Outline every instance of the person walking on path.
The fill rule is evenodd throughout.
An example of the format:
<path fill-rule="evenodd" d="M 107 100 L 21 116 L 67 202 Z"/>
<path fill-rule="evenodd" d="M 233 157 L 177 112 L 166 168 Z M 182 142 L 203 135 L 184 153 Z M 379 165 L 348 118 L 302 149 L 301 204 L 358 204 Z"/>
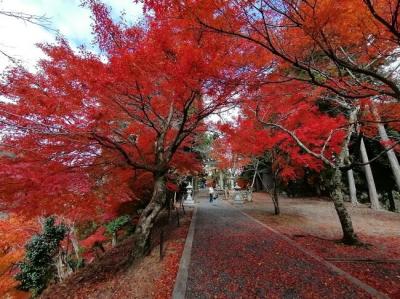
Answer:
<path fill-rule="evenodd" d="M 214 192 L 214 190 L 212 186 L 210 186 L 209 189 L 209 202 L 213 202 Z"/>

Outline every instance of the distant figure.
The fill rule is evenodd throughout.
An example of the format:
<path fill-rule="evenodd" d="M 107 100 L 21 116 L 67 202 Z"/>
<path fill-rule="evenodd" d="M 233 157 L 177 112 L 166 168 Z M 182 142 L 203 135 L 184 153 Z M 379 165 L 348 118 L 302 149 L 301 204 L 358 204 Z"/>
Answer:
<path fill-rule="evenodd" d="M 212 186 L 210 186 L 209 189 L 209 201 L 212 202 L 213 202 L 214 192 L 214 190 Z"/>

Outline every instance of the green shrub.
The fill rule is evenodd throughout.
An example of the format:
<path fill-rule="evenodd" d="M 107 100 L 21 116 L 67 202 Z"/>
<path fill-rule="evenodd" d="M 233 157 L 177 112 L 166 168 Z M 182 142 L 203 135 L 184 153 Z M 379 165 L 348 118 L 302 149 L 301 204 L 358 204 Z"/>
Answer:
<path fill-rule="evenodd" d="M 53 259 L 57 253 L 60 246 L 60 242 L 64 239 L 67 229 L 64 224 L 55 225 L 55 217 L 49 217 L 44 220 L 42 233 L 35 235 L 31 239 L 26 245 L 26 254 L 24 260 L 18 265 L 20 271 L 16 276 L 16 280 L 20 281 L 20 289 L 32 292 L 33 296 L 36 296 L 44 290 L 56 272 L 56 270 Z"/>
<path fill-rule="evenodd" d="M 124 215 L 117 218 L 116 218 L 105 225 L 107 233 L 111 235 L 115 233 L 119 230 L 124 226 L 129 223 L 130 219 L 130 216 L 128 215 Z"/>
<path fill-rule="evenodd" d="M 117 245 L 117 233 L 123 226 L 127 225 L 130 221 L 130 216 L 126 215 L 123 215 L 111 221 L 105 225 L 106 230 L 108 234 L 112 236 L 112 245 L 113 247 Z"/>

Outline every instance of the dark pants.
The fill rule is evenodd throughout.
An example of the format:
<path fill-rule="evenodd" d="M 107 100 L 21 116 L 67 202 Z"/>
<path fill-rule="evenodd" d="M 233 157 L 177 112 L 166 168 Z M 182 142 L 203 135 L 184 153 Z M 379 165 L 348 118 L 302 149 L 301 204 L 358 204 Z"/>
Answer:
<path fill-rule="evenodd" d="M 212 202 L 213 200 L 213 194 L 209 194 L 209 201 Z"/>

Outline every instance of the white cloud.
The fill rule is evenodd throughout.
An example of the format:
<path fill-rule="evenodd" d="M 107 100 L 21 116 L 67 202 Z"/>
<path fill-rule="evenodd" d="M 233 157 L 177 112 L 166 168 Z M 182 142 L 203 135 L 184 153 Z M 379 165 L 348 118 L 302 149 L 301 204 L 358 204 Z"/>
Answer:
<path fill-rule="evenodd" d="M 113 15 L 114 17 L 118 17 L 119 13 L 123 11 L 126 13 L 126 18 L 130 21 L 134 22 L 140 18 L 142 17 L 142 6 L 138 4 L 133 4 L 133 0 L 104 0 L 103 3 L 105 3 L 111 7 L 113 11 Z"/>
<path fill-rule="evenodd" d="M 80 6 L 80 0 L 0 0 L 0 10 L 21 12 L 43 16 L 50 18 L 52 23 L 51 27 L 57 30 L 68 39 L 73 47 L 77 47 L 83 44 L 93 51 L 97 49 L 91 46 L 92 37 L 91 34 L 91 22 L 89 10 Z M 32 70 L 37 60 L 43 57 L 43 53 L 35 45 L 41 42 L 54 42 L 56 33 L 35 25 L 22 22 L 19 20 L 0 15 L 0 49 L 6 52 L 16 58 L 21 59 L 22 63 Z M 121 11 L 125 11 L 127 21 L 134 22 L 140 18 L 142 13 L 142 9 L 140 5 L 134 4 L 132 0 L 104 0 L 103 2 L 112 7 L 113 18 L 117 19 Z M 10 63 L 8 59 L 0 54 L 0 73 Z"/>
<path fill-rule="evenodd" d="M 1 50 L 18 59 L 21 59 L 24 64 L 31 66 L 37 61 L 37 59 L 43 55 L 39 49 L 35 45 L 36 43 L 44 41 L 45 42 L 49 42 L 54 41 L 54 34 L 47 31 L 42 28 L 29 23 L 25 23 L 19 20 L 13 18 L 0 15 L 0 42 Z M 2 10 L 23 12 L 32 14 L 37 13 L 34 6 L 30 5 L 19 0 L 5 0 L 0 3 L 0 7 Z M 1 54 L 0 59 L 0 72 L 7 65 L 9 64 L 9 60 Z"/>

